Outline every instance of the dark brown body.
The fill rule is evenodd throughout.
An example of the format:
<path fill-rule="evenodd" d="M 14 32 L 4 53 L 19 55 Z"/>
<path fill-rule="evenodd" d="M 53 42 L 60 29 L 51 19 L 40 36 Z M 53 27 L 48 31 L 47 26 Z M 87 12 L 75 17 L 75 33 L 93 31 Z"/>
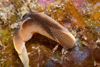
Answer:
<path fill-rule="evenodd" d="M 25 15 L 19 24 L 19 28 L 17 29 L 16 30 L 14 34 L 14 39 L 13 37 L 14 45 L 16 50 L 19 54 L 19 56 L 21 60 L 25 67 L 29 66 L 29 62 L 26 49 L 25 46 L 25 42 L 31 39 L 34 33 L 38 33 L 47 37 L 57 42 L 63 46 L 64 47 L 68 48 L 72 48 L 74 46 L 75 40 L 74 36 L 66 29 L 57 22 L 48 16 L 44 14 L 40 13 L 29 13 Z M 25 58 L 27 59 L 24 59 Z M 25 64 L 26 63 L 28 64 Z"/>

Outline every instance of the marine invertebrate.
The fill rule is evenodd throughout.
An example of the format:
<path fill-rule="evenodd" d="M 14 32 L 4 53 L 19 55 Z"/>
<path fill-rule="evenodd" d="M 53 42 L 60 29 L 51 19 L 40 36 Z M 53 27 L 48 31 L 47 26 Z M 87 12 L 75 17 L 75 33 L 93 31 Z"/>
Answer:
<path fill-rule="evenodd" d="M 19 55 L 20 58 L 22 62 L 25 67 L 29 67 L 29 61 L 25 45 L 25 42 L 31 39 L 34 34 L 34 33 L 38 33 L 51 39 L 57 42 L 63 46 L 64 47 L 68 48 L 72 48 L 74 46 L 75 40 L 74 36 L 65 28 L 58 23 L 58 22 L 46 15 L 42 13 L 29 13 L 25 15 L 19 24 L 14 33 L 13 42 L 14 42 L 14 46 L 16 50 Z"/>

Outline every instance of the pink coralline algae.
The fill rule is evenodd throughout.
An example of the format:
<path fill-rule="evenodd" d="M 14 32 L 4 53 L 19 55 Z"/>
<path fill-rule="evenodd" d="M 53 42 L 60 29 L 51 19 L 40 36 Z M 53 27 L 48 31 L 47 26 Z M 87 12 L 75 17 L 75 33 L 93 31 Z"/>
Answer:
<path fill-rule="evenodd" d="M 95 10 L 99 5 L 100 7 L 100 2 L 96 3 L 93 7 Z"/>
<path fill-rule="evenodd" d="M 79 13 L 81 13 L 85 10 L 86 12 L 86 9 L 90 7 L 92 5 L 85 0 L 73 0 L 72 3 L 73 4 L 74 4 Z"/>
<path fill-rule="evenodd" d="M 55 1 L 56 0 L 41 0 L 37 1 L 40 2 L 38 3 L 44 7 L 48 6 L 49 5 Z"/>
<path fill-rule="evenodd" d="M 71 3 L 75 4 L 75 7 L 79 10 L 77 11 L 81 12 L 81 4 L 85 1 L 83 0 L 75 0 Z"/>

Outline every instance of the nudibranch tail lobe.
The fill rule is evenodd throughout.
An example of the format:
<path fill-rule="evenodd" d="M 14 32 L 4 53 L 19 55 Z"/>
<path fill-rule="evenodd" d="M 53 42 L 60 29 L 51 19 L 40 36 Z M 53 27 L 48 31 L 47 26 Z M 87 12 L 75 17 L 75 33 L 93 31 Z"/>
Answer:
<path fill-rule="evenodd" d="M 13 40 L 15 49 L 17 52 L 22 62 L 25 67 L 28 66 L 29 66 L 29 61 L 26 49 L 25 45 L 25 41 L 24 43 L 21 32 L 22 31 L 22 27 L 20 27 L 21 23 L 18 28 L 15 30 Z"/>
<path fill-rule="evenodd" d="M 29 67 L 29 60 L 27 52 L 25 45 L 24 44 L 22 51 L 22 52 L 19 56 L 24 66 L 25 67 Z"/>
<path fill-rule="evenodd" d="M 21 35 L 20 30 L 21 29 L 17 28 L 14 33 L 13 42 L 14 42 L 14 46 L 16 50 L 20 55 L 21 53 L 23 48 L 23 44 L 24 45 L 26 44 L 24 43 L 22 38 Z"/>

